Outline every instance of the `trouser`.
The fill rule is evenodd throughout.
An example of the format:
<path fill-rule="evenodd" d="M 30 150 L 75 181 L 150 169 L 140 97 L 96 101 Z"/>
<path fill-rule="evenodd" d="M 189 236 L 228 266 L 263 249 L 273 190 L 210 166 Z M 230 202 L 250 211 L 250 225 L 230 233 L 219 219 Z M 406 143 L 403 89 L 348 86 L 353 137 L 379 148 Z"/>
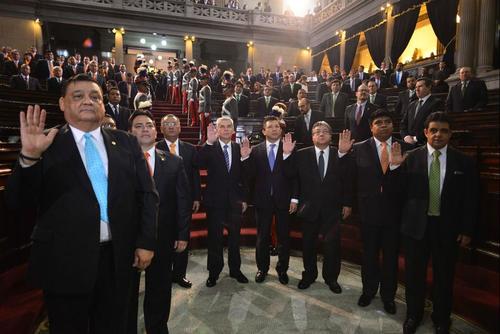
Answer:
<path fill-rule="evenodd" d="M 173 87 L 169 85 L 168 87 L 167 85 L 166 92 L 164 100 L 168 102 L 171 101 L 172 88 Z"/>
<path fill-rule="evenodd" d="M 188 92 L 184 91 L 182 93 L 182 111 L 183 113 L 187 113 L 188 112 L 188 108 L 187 93 Z"/>
<path fill-rule="evenodd" d="M 189 252 L 187 248 L 182 252 L 180 253 L 173 253 L 173 263 L 172 267 L 173 267 L 172 271 L 173 279 L 174 281 L 178 281 L 186 277 L 187 268 L 188 262 L 188 256 Z"/>
<path fill-rule="evenodd" d="M 180 91 L 179 87 L 174 85 L 172 88 L 171 99 L 171 104 L 179 104 L 181 100 Z"/>
<path fill-rule="evenodd" d="M 257 233 L 256 254 L 257 270 L 267 273 L 270 265 L 270 255 L 269 249 L 271 230 L 273 220 L 273 216 L 276 217 L 278 260 L 276 267 L 277 273 L 282 273 L 288 270 L 290 252 L 289 239 L 289 213 L 287 209 L 281 209 L 275 207 L 271 208 L 256 208 L 255 212 L 256 218 Z"/>
<path fill-rule="evenodd" d="M 191 122 L 191 126 L 196 126 L 198 123 L 198 104 L 199 102 L 195 100 L 190 100 L 188 103 L 188 117 L 190 118 Z"/>
<path fill-rule="evenodd" d="M 199 113 L 200 123 L 200 142 L 203 143 L 206 141 L 207 137 L 207 130 L 208 126 L 210 123 L 210 115 L 206 117 L 204 113 Z"/>

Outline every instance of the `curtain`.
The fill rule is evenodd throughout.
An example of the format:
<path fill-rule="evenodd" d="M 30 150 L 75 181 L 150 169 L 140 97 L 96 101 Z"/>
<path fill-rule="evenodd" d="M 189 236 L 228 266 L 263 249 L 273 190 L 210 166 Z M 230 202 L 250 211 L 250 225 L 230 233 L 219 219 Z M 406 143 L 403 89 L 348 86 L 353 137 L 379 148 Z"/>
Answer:
<path fill-rule="evenodd" d="M 324 57 L 325 52 L 322 52 L 316 55 L 317 56 L 312 57 L 312 70 L 319 74 L 319 71 L 321 67 L 322 61 Z M 313 47 L 313 55 L 315 51 Z"/>
<path fill-rule="evenodd" d="M 334 65 L 340 65 L 340 46 L 336 46 L 336 47 L 330 49 L 326 52 L 331 69 L 333 70 Z"/>
<path fill-rule="evenodd" d="M 366 40 L 370 54 L 376 66 L 379 67 L 385 56 L 385 49 L 386 27 L 386 22 L 376 28 L 365 31 Z"/>
<path fill-rule="evenodd" d="M 438 39 L 445 47 L 445 52 L 443 56 L 443 62 L 444 60 L 451 69 L 454 64 L 454 60 L 455 42 L 454 38 L 456 34 L 456 17 L 458 9 L 458 0 L 435 0 L 427 3 L 427 12 L 433 29 Z"/>
<path fill-rule="evenodd" d="M 425 0 L 402 0 L 398 2 L 393 4 L 393 6 L 392 15 L 396 15 L 401 13 L 405 11 L 413 6 L 423 3 Z"/>
<path fill-rule="evenodd" d="M 357 48 L 359 41 L 359 35 L 357 35 L 357 36 L 351 39 L 346 42 L 345 50 L 344 69 L 345 69 L 348 74 L 352 66 L 356 53 Z"/>
<path fill-rule="evenodd" d="M 409 11 L 404 14 L 399 16 L 395 18 L 394 23 L 394 29 L 393 42 L 391 50 L 391 62 L 396 65 L 398 59 L 406 48 L 414 32 L 418 18 L 420 7 Z"/>

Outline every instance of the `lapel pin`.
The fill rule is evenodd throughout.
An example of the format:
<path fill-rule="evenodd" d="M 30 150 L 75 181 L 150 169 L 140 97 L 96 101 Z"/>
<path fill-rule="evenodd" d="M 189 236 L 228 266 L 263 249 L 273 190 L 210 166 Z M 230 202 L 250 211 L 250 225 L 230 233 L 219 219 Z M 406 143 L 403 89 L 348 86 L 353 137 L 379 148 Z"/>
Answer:
<path fill-rule="evenodd" d="M 111 144 L 115 146 L 116 146 L 116 142 L 115 141 L 111 141 Z"/>
<path fill-rule="evenodd" d="M 161 160 L 164 161 L 165 161 L 165 157 L 163 156 L 161 156 Z"/>

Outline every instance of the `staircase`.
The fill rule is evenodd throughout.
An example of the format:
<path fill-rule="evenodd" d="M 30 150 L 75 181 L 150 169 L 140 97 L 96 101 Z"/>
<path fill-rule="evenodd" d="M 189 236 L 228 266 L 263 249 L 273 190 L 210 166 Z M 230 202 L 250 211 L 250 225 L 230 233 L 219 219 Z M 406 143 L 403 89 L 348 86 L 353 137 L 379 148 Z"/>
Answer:
<path fill-rule="evenodd" d="M 154 101 L 153 103 L 152 112 L 154 119 L 156 126 L 157 124 L 158 139 L 164 138 L 161 132 L 161 119 L 165 116 L 169 114 L 173 114 L 180 120 L 181 128 L 180 139 L 186 142 L 196 145 L 199 143 L 199 126 L 191 127 L 186 114 L 182 113 L 182 106 L 179 104 L 170 104 L 164 101 Z"/>

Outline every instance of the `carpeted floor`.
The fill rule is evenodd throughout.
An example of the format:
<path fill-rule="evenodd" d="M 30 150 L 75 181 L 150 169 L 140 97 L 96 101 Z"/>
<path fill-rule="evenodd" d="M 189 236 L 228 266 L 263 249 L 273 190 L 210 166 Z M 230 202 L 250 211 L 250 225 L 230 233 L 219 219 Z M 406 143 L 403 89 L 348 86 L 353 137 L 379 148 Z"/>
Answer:
<path fill-rule="evenodd" d="M 363 308 L 356 306 L 361 290 L 360 267 L 344 261 L 339 279 L 343 292 L 339 295 L 333 294 L 320 278 L 308 290 L 298 290 L 297 286 L 302 270 L 302 259 L 298 257 L 291 257 L 289 270 L 290 282 L 287 286 L 279 284 L 275 271 L 271 270 L 265 282 L 260 284 L 254 282 L 254 276 L 256 271 L 254 249 L 244 248 L 242 252 L 242 271 L 250 280 L 250 284 L 240 284 L 228 276 L 227 265 L 216 286 L 212 288 L 205 288 L 205 281 L 207 277 L 206 264 L 206 250 L 194 251 L 190 257 L 188 277 L 193 283 L 192 289 L 184 289 L 175 285 L 173 290 L 172 311 L 169 322 L 170 334 L 183 333 L 220 334 L 230 333 L 253 334 L 262 333 L 277 334 L 308 333 L 312 334 L 331 333 L 355 334 L 382 333 L 386 334 L 402 332 L 402 323 L 405 317 L 404 290 L 400 285 L 397 295 L 398 313 L 393 316 L 385 313 L 380 298 L 376 297 L 370 306 Z M 478 334 L 486 332 L 461 318 L 453 316 L 452 333 L 470 333 Z M 428 307 L 424 320 L 417 333 L 434 333 Z M 36 333 L 40 334 L 49 334 L 45 321 Z M 142 307 L 139 318 L 141 329 L 139 333 L 144 333 Z M 275 265 L 277 258 L 272 256 L 271 268 Z M 317 266 L 321 274 L 321 260 Z M 144 287 L 142 281 L 141 292 Z"/>

